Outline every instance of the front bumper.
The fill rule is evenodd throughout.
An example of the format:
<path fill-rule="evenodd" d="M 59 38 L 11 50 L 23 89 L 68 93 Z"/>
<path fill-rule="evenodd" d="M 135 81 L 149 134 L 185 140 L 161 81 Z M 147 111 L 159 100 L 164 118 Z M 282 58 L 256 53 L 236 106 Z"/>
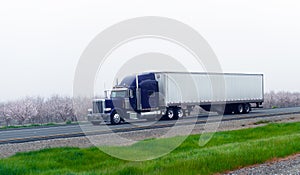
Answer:
<path fill-rule="evenodd" d="M 93 122 L 91 123 L 95 122 L 99 122 L 97 123 L 102 122 L 110 122 L 110 114 L 108 113 L 95 113 L 88 115 L 88 121 Z"/>

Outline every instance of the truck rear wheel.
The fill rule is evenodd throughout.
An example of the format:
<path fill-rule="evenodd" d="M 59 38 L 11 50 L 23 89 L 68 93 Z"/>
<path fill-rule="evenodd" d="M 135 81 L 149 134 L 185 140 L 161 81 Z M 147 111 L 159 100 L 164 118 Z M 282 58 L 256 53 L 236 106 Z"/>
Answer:
<path fill-rule="evenodd" d="M 177 120 L 178 118 L 178 114 L 176 109 L 174 108 L 168 108 L 166 115 L 166 119 L 171 120 Z"/>
<path fill-rule="evenodd" d="M 167 119 L 172 120 L 173 119 L 175 114 L 174 113 L 173 109 L 168 109 L 166 115 Z"/>
<path fill-rule="evenodd" d="M 182 118 L 184 115 L 184 111 L 180 108 L 179 108 L 176 110 L 178 118 Z"/>

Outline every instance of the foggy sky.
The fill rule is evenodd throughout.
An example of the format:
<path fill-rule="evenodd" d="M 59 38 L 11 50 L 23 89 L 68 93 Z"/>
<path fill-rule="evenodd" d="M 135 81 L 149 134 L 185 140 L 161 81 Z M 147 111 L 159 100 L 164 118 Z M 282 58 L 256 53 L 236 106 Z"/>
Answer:
<path fill-rule="evenodd" d="M 265 75 L 266 91 L 275 90 L 300 91 L 300 78 L 298 78 L 300 66 L 300 2 L 296 0 L 250 0 L 239 0 L 178 1 L 173 0 L 129 1 L 116 0 L 104 1 L 31 1 L 2 1 L 0 7 L 0 101 L 14 99 L 26 96 L 48 96 L 53 94 L 72 95 L 72 86 L 76 65 L 84 49 L 95 36 L 108 27 L 123 20 L 143 16 L 160 16 L 172 18 L 187 24 L 197 30 L 208 42 L 218 57 L 224 72 L 261 73 Z"/>

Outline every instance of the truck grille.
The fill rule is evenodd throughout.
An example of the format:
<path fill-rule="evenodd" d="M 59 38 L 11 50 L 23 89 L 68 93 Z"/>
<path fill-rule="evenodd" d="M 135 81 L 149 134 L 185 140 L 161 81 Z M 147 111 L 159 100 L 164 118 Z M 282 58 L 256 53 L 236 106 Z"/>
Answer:
<path fill-rule="evenodd" d="M 103 102 L 104 103 L 103 101 L 94 101 L 93 104 L 93 113 L 103 113 L 104 111 L 103 106 L 104 106 Z"/>

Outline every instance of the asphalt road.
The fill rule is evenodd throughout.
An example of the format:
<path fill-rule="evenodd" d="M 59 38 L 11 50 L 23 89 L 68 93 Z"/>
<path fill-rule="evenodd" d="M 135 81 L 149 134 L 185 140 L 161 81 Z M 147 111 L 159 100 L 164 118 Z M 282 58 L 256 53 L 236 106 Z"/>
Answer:
<path fill-rule="evenodd" d="M 136 130 L 140 130 L 156 128 L 170 127 L 173 126 L 176 121 L 158 121 L 154 122 L 140 121 L 129 121 L 129 123 L 125 123 L 120 125 L 111 125 L 107 126 L 111 129 L 110 131 L 104 123 L 98 126 L 93 126 L 92 124 L 76 125 L 59 126 L 42 128 L 30 128 L 18 129 L 0 130 L 0 144 L 11 143 L 16 143 L 32 141 L 37 140 L 43 140 L 57 138 L 62 138 L 75 137 L 87 135 L 93 135 L 104 134 L 112 132 L 127 132 Z M 277 115 L 290 114 L 300 113 L 300 107 L 296 107 L 292 108 L 265 109 L 261 109 L 253 110 L 250 114 L 236 115 L 228 115 L 224 116 L 222 120 L 241 120 L 246 118 L 265 117 Z M 188 117 L 181 119 L 181 124 L 193 124 L 196 117 Z M 202 115 L 197 117 L 197 124 L 206 123 L 207 119 L 207 115 Z M 214 117 L 210 118 L 211 122 L 213 122 Z M 215 114 L 216 119 L 219 118 Z"/>

